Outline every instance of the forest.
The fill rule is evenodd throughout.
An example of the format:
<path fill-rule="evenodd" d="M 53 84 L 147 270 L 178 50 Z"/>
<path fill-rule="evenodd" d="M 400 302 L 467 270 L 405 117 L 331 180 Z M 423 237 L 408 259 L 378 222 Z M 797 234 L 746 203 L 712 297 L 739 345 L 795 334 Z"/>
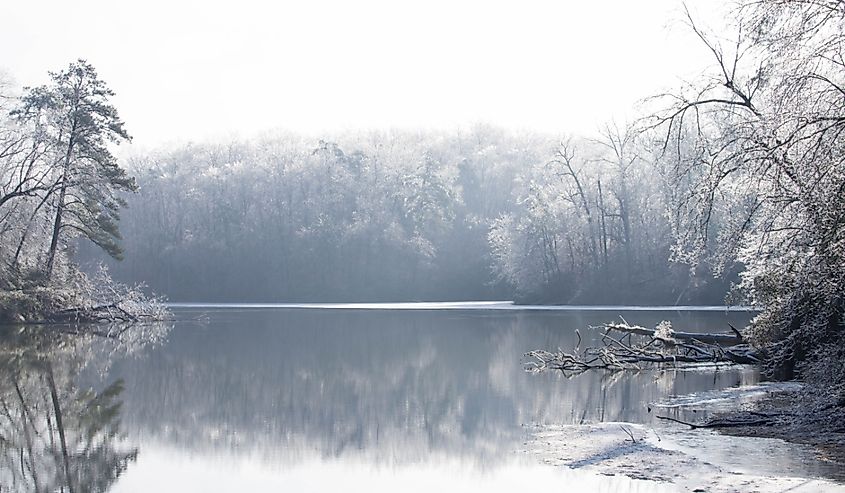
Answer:
<path fill-rule="evenodd" d="M 120 224 L 126 260 L 110 264 L 111 273 L 124 282 L 146 281 L 152 290 L 180 301 L 374 301 L 512 299 L 548 303 L 723 303 L 728 285 L 705 268 L 695 270 L 670 262 L 672 240 L 671 187 L 655 164 L 654 156 L 636 137 L 632 129 L 608 125 L 602 140 L 568 139 L 561 141 L 548 136 L 514 133 L 483 125 L 461 133 L 369 133 L 315 141 L 292 134 L 224 144 L 193 144 L 132 159 L 127 166 L 137 180 L 140 192 L 130 196 Z M 83 249 L 81 257 L 94 258 L 93 248 Z"/>
<path fill-rule="evenodd" d="M 0 89 L 0 319 L 20 321 L 74 317 L 130 320 L 163 314 L 157 295 L 176 301 L 381 301 L 510 299 L 536 304 L 745 304 L 761 310 L 742 335 L 762 351 L 766 374 L 783 378 L 799 377 L 813 384 L 815 418 L 845 423 L 845 199 L 845 58 L 843 54 L 845 11 L 839 1 L 768 0 L 743 4 L 736 12 L 736 37 L 727 41 L 699 28 L 691 15 L 687 24 L 712 56 L 712 64 L 698 79 L 645 101 L 643 115 L 627 123 L 608 122 L 593 136 L 566 136 L 505 130 L 484 124 L 456 131 L 375 131 L 308 137 L 289 132 L 238 140 L 191 143 L 117 157 L 114 146 L 131 138 L 110 99 L 114 95 L 90 64 L 82 59 L 51 75 L 48 86 Z"/>

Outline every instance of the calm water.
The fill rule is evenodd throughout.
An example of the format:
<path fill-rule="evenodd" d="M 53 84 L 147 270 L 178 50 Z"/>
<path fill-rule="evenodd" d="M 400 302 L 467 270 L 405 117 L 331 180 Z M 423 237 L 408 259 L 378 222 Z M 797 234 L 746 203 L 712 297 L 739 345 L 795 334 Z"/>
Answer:
<path fill-rule="evenodd" d="M 177 320 L 161 342 L 127 355 L 99 342 L 52 354 L 0 367 L 13 377 L 4 379 L 5 418 L 0 417 L 0 433 L 17 438 L 23 451 L 5 451 L 4 491 L 27 491 L 35 469 L 42 485 L 61 480 L 63 468 L 56 439 L 48 428 L 21 425 L 41 410 L 49 421 L 52 408 L 44 361 L 49 360 L 64 411 L 69 436 L 72 462 L 97 463 L 76 474 L 84 481 L 99 480 L 98 491 L 320 491 L 338 487 L 389 491 L 430 490 L 446 484 L 459 489 L 507 491 L 525 487 L 527 478 L 546 485 L 568 480 L 599 489 L 627 491 L 630 481 L 539 465 L 518 452 L 532 426 L 605 421 L 625 421 L 657 425 L 647 406 L 674 396 L 757 383 L 758 373 L 749 369 L 622 374 L 590 373 L 568 380 L 555 373 L 534 375 L 523 371 L 523 353 L 536 348 L 573 348 L 578 328 L 587 345 L 598 335 L 585 327 L 624 317 L 630 323 L 650 326 L 669 318 L 677 330 L 722 330 L 747 323 L 748 312 L 444 310 L 369 310 L 192 306 L 175 309 Z M 43 463 L 25 458 L 35 439 L 52 459 Z M 100 397 L 77 397 L 87 387 L 101 392 Z M 28 409 L 21 408 L 17 389 L 21 389 Z M 32 347 L 19 353 L 34 354 Z"/>

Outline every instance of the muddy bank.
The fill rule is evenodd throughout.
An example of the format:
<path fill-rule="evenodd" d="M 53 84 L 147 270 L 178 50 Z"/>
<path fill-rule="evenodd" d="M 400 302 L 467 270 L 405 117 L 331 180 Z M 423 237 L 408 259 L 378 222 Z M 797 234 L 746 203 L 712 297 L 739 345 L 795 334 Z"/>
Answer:
<path fill-rule="evenodd" d="M 701 426 L 725 435 L 740 437 L 772 438 L 809 447 L 812 452 L 812 459 L 831 466 L 825 468 L 827 477 L 840 481 L 845 481 L 845 412 L 841 406 L 821 403 L 803 384 L 796 382 L 768 382 L 757 385 L 740 387 L 717 392 L 708 392 L 674 397 L 661 402 L 650 404 L 655 416 L 689 423 L 691 428 Z M 683 429 L 683 424 L 676 422 Z"/>
<path fill-rule="evenodd" d="M 845 426 L 845 410 L 840 406 L 812 406 L 812 400 L 799 388 L 788 388 L 783 390 L 768 393 L 755 402 L 737 410 L 720 412 L 715 415 L 720 419 L 740 421 L 762 415 L 771 417 L 771 422 L 763 426 L 742 426 L 719 429 L 720 433 L 733 436 L 772 438 L 812 447 L 816 459 L 831 464 L 832 479 L 845 482 Z"/>

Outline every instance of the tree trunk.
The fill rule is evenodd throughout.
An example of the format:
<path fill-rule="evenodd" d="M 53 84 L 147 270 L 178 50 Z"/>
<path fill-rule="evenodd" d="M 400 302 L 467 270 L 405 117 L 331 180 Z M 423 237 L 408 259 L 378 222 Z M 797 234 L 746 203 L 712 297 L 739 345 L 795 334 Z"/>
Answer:
<path fill-rule="evenodd" d="M 48 254 L 47 266 L 46 271 L 47 281 L 51 280 L 54 265 L 55 257 L 57 251 L 59 238 L 62 226 L 62 222 L 65 204 L 65 199 L 68 185 L 67 183 L 70 167 L 71 158 L 75 143 L 74 136 L 77 126 L 76 121 L 74 121 L 66 152 L 64 159 L 63 171 L 59 198 L 52 234 L 51 242 Z"/>
<path fill-rule="evenodd" d="M 599 208 L 601 214 L 600 218 L 602 251 L 603 261 L 603 272 L 606 276 L 608 265 L 608 243 L 606 223 L 606 215 L 604 205 L 603 194 L 601 180 L 598 179 Z M 606 281 L 606 277 L 603 279 Z"/>
<path fill-rule="evenodd" d="M 51 242 L 48 252 L 46 271 L 47 280 L 51 280 L 54 265 L 55 257 L 58 246 L 58 242 L 62 224 L 62 220 L 64 209 L 64 204 L 66 193 L 66 186 L 63 182 L 60 192 L 56 214 L 53 226 Z"/>

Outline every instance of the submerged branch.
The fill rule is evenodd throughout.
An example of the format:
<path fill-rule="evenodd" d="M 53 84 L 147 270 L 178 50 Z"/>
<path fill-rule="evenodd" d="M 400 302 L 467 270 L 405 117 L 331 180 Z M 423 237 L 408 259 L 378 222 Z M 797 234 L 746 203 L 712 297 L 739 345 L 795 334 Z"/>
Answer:
<path fill-rule="evenodd" d="M 670 421 L 688 426 L 692 429 L 701 429 L 730 428 L 748 426 L 770 426 L 775 424 L 775 417 L 764 416 L 748 419 L 715 419 L 699 424 L 687 422 L 674 418 L 666 416 L 654 416 L 658 419 Z"/>

